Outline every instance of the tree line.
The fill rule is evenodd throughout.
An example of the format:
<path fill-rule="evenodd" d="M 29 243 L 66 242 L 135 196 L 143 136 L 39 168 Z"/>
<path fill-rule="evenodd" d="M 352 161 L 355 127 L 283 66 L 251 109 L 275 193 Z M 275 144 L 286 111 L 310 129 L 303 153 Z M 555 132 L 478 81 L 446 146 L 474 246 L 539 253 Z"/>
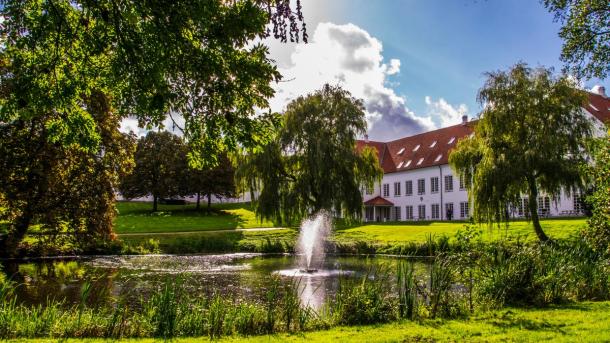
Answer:
<path fill-rule="evenodd" d="M 123 177 L 118 188 L 123 197 L 129 199 L 148 196 L 153 198 L 152 211 L 157 211 L 159 199 L 192 196 L 196 196 L 196 208 L 200 209 L 200 201 L 202 197 L 207 198 L 207 211 L 210 212 L 211 206 L 211 200 L 213 196 L 231 198 L 236 196 L 233 164 L 226 154 L 222 154 L 216 158 L 218 162 L 215 167 L 203 169 L 196 169 L 189 166 L 188 159 L 188 146 L 182 138 L 167 131 L 152 131 L 138 140 L 134 156 L 135 165 L 132 172 Z"/>

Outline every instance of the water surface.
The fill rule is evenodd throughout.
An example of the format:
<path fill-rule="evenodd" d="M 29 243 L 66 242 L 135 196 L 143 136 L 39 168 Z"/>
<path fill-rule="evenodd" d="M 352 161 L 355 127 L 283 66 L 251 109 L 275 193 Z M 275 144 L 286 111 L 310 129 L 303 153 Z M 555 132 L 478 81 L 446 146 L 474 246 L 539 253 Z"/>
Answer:
<path fill-rule="evenodd" d="M 31 305 L 43 304 L 49 300 L 63 301 L 66 305 L 77 304 L 81 301 L 81 289 L 85 283 L 91 283 L 92 290 L 87 302 L 92 306 L 111 305 L 121 301 L 133 304 L 139 304 L 161 289 L 166 282 L 177 282 L 193 297 L 219 295 L 253 301 L 261 301 L 274 276 L 284 282 L 297 282 L 303 303 L 319 308 L 327 298 L 335 294 L 340 278 L 374 277 L 374 272 L 380 270 L 394 271 L 398 259 L 391 257 L 328 256 L 317 272 L 312 274 L 302 272 L 298 266 L 299 257 L 291 255 L 244 254 L 198 255 L 181 256 L 177 255 L 112 256 L 91 257 L 68 260 L 41 260 L 33 262 L 4 262 L 1 267 L 4 277 L 11 278 L 18 285 L 15 290 L 18 302 Z"/>

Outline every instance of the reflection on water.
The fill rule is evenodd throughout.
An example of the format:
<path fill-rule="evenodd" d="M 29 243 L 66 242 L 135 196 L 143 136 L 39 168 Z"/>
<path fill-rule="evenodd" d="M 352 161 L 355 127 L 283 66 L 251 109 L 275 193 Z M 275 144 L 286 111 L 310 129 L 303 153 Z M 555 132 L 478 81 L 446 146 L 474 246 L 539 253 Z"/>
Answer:
<path fill-rule="evenodd" d="M 165 255 L 129 256 L 108 256 L 84 258 L 73 260 L 46 260 L 34 262 L 3 262 L 1 278 L 10 278 L 18 285 L 15 290 L 18 301 L 25 304 L 45 304 L 48 299 L 62 301 L 68 305 L 80 303 L 82 285 L 89 281 L 92 286 L 92 295 L 88 298 L 89 306 L 115 304 L 119 299 L 130 304 L 138 304 L 160 290 L 164 283 L 180 280 L 181 287 L 192 296 L 210 296 L 218 294 L 254 301 L 262 300 L 275 275 L 283 281 L 296 283 L 303 303 L 319 309 L 328 297 L 334 295 L 340 278 L 358 277 L 367 273 L 372 269 L 388 268 L 392 271 L 397 260 L 393 258 L 338 257 L 328 256 L 324 264 L 317 272 L 307 273 L 295 268 L 297 261 L 294 256 L 282 255 L 238 254 L 224 254 L 222 255 L 201 255 L 187 256 Z"/>

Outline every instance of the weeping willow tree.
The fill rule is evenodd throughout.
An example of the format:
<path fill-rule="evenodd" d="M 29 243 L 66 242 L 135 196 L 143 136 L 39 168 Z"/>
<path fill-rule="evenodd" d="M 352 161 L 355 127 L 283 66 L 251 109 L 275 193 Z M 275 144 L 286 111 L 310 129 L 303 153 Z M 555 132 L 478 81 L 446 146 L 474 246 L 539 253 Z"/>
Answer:
<path fill-rule="evenodd" d="M 478 93 L 478 101 L 484 108 L 473 137 L 461 140 L 450 156 L 449 161 L 456 173 L 467 180 L 470 200 L 473 204 L 475 220 L 490 223 L 508 221 L 508 208 L 520 200 L 521 195 L 527 195 L 528 201 L 526 211 L 531 219 L 536 234 L 540 241 L 549 241 L 540 224 L 538 212 L 538 197 L 542 192 L 556 199 L 563 188 L 569 192 L 581 186 L 584 181 L 580 170 L 586 159 L 585 144 L 591 133 L 590 123 L 581 109 L 587 98 L 566 75 L 554 76 L 551 70 L 541 68 L 533 69 L 520 62 L 509 70 L 488 73 L 486 83 Z"/>
<path fill-rule="evenodd" d="M 362 214 L 362 197 L 360 189 L 364 186 L 372 186 L 383 174 L 378 162 L 376 153 L 371 147 L 358 152 L 356 148 L 356 136 L 364 134 L 366 130 L 364 107 L 361 100 L 353 98 L 350 93 L 338 87 L 325 85 L 322 89 L 304 97 L 300 97 L 288 104 L 286 111 L 282 118 L 282 124 L 271 141 L 260 152 L 249 155 L 242 160 L 236 174 L 242 185 L 257 195 L 255 206 L 258 217 L 289 223 L 299 219 L 308 214 L 323 210 L 334 210 L 348 218 L 359 218 Z"/>

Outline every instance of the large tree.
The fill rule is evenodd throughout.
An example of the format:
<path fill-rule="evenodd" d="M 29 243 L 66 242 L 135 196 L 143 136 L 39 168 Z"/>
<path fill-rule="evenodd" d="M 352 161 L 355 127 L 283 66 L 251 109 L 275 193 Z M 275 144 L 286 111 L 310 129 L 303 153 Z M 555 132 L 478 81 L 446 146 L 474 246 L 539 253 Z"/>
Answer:
<path fill-rule="evenodd" d="M 527 209 L 540 242 L 549 240 L 539 222 L 537 197 L 543 192 L 556 198 L 562 189 L 570 191 L 583 185 L 581 169 L 586 157 L 585 151 L 586 141 L 591 136 L 591 125 L 581 107 L 587 98 L 566 75 L 554 76 L 551 70 L 541 68 L 533 69 L 520 62 L 509 70 L 488 73 L 486 83 L 478 93 L 478 100 L 484 108 L 475 128 L 474 137 L 461 140 L 450 156 L 449 161 L 458 174 L 472 181 L 467 183 L 470 198 L 474 205 L 474 216 L 478 221 L 499 222 L 508 220 L 508 207 L 518 202 L 523 194 L 529 198 Z"/>
<path fill-rule="evenodd" d="M 114 193 L 120 178 L 131 169 L 135 138 L 120 133 L 118 123 L 103 94 L 97 92 L 86 98 L 86 109 L 92 114 L 97 134 L 100 138 L 100 151 L 96 153 L 85 151 L 74 146 L 65 146 L 49 141 L 50 129 L 45 125 L 51 118 L 37 116 L 29 120 L 20 119 L 7 123 L 0 123 L 0 189 L 4 196 L 5 216 L 10 223 L 7 235 L 0 237 L 0 255 L 14 256 L 32 224 L 38 224 L 39 241 L 47 239 L 67 241 L 84 250 L 94 248 L 97 242 L 113 239 L 112 229 L 114 214 Z"/>
<path fill-rule="evenodd" d="M 207 198 L 207 212 L 211 212 L 211 200 L 212 196 L 228 198 L 236 197 L 235 170 L 231 161 L 225 153 L 218 158 L 219 164 L 215 167 L 201 170 L 195 169 L 189 170 L 188 175 L 186 179 L 189 193 L 196 196 L 196 209 L 200 209 L 200 200 L 202 195 Z"/>
<path fill-rule="evenodd" d="M 157 211 L 159 199 L 187 195 L 188 191 L 186 180 L 188 171 L 187 154 L 187 147 L 181 138 L 167 131 L 156 132 L 152 131 L 139 140 L 135 154 L 135 166 L 132 173 L 124 177 L 120 185 L 120 191 L 123 197 L 129 199 L 147 196 L 153 196 L 153 211 Z"/>
<path fill-rule="evenodd" d="M 289 103 L 282 119 L 282 126 L 273 139 L 261 152 L 247 156 L 238 169 L 238 176 L 248 188 L 258 195 L 255 204 L 259 216 L 284 222 L 292 222 L 308 214 L 323 210 L 334 210 L 348 217 L 360 217 L 362 213 L 362 197 L 360 190 L 363 185 L 372 185 L 382 174 L 375 151 L 367 149 L 359 153 L 356 149 L 356 136 L 364 134 L 366 130 L 366 122 L 362 101 L 354 98 L 346 91 L 338 87 L 325 85 L 322 89 L 306 96 L 301 96 Z"/>
<path fill-rule="evenodd" d="M 593 248 L 598 251 L 610 254 L 610 127 L 606 136 L 596 140 L 593 150 L 593 162 L 587 167 L 595 186 L 595 190 L 587 200 L 592 206 L 592 215 L 588 221 L 588 226 L 585 230 L 585 237 Z"/>
<path fill-rule="evenodd" d="M 610 2 L 606 0 L 543 0 L 547 8 L 555 14 L 555 18 L 563 24 L 559 34 L 564 41 L 561 57 L 567 64 L 567 70 L 579 77 L 592 77 L 605 78 L 610 73 Z"/>
<path fill-rule="evenodd" d="M 120 141 L 104 140 L 117 133 L 107 128 L 117 128 L 120 121 L 129 116 L 136 118 L 143 128 L 161 127 L 168 115 L 172 120 L 181 115 L 180 127 L 191 147 L 191 162 L 196 167 L 215 164 L 218 153 L 239 146 L 250 148 L 265 144 L 273 122 L 268 115 L 255 115 L 255 107 L 266 108 L 273 93 L 270 83 L 279 79 L 280 75 L 268 56 L 267 48 L 261 44 L 251 44 L 255 39 L 272 35 L 281 41 L 307 39 L 299 0 L 292 7 L 289 0 L 196 0 L 192 1 L 134 0 L 2 0 L 0 6 L 0 122 L 6 129 L 0 141 L 5 165 L 18 169 L 3 169 L 3 186 L 20 193 L 13 201 L 9 191 L 5 191 L 11 219 L 10 235 L 2 238 L 4 244 L 19 242 L 29 224 L 55 225 L 57 218 L 80 213 L 85 216 L 74 224 L 89 222 L 88 213 L 69 211 L 66 198 L 57 198 L 67 206 L 38 204 L 41 199 L 64 189 L 76 189 L 78 202 L 94 202 L 98 195 L 110 200 L 107 195 L 77 184 L 71 180 L 96 181 L 98 186 L 114 184 L 115 172 L 103 172 L 95 176 L 109 178 L 104 180 L 91 177 L 89 166 L 84 164 L 56 163 L 62 155 L 78 156 L 84 160 L 112 158 L 107 152 L 122 150 Z M 98 107 L 110 109 L 110 122 L 101 124 L 90 102 L 94 95 Z M 113 218 L 114 206 L 100 203 L 97 210 L 106 211 L 105 218 Z M 112 163 L 129 161 L 129 156 L 125 155 L 100 168 L 110 171 Z M 55 182 L 55 175 L 68 175 L 72 177 Z M 48 216 L 49 208 L 58 210 L 56 217 Z"/>
<path fill-rule="evenodd" d="M 265 143 L 270 123 L 267 116 L 255 115 L 255 108 L 266 108 L 273 91 L 270 82 L 280 79 L 280 74 L 267 55 L 268 49 L 263 44 L 251 44 L 254 39 L 273 34 L 281 40 L 307 38 L 298 23 L 303 20 L 299 0 L 294 13 L 289 0 L 221 0 L 177 1 L 104 0 L 98 1 L 76 0 L 3 0 L 0 12 L 4 19 L 0 32 L 0 80 L 11 89 L 0 92 L 0 122 L 44 116 L 50 141 L 66 145 L 76 144 L 83 149 L 96 150 L 100 141 L 91 112 L 83 105 L 84 98 L 93 92 L 102 92 L 118 112 L 118 119 L 128 116 L 136 117 L 142 126 L 162 126 L 166 117 L 183 116 L 184 124 L 179 126 L 192 149 L 190 156 L 194 165 L 213 164 L 218 153 L 236 146 L 254 147 Z"/>

